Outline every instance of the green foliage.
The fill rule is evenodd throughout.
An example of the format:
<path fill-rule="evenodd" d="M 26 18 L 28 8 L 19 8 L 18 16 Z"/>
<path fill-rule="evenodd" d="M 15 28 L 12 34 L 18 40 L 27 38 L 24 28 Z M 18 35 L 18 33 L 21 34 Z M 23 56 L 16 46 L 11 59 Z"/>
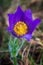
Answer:
<path fill-rule="evenodd" d="M 41 55 L 40 64 L 38 65 L 43 65 L 43 48 L 41 51 Z"/>
<path fill-rule="evenodd" d="M 29 65 L 35 65 L 35 62 L 33 58 L 31 58 L 33 57 L 29 55 L 28 57 L 30 62 L 32 63 Z"/>
<path fill-rule="evenodd" d="M 0 42 L 1 46 L 0 47 L 0 51 L 2 51 L 5 50 L 3 51 L 8 50 L 8 47 L 9 35 L 7 31 L 6 32 L 4 26 L 1 30 L 0 28 Z"/>
<path fill-rule="evenodd" d="M 20 2 L 21 5 L 25 5 L 29 4 L 31 0 L 24 0 L 26 1 L 22 0 Z"/>
<path fill-rule="evenodd" d="M 15 56 L 13 59 L 14 63 L 12 64 L 17 65 L 17 60 Z"/>
<path fill-rule="evenodd" d="M 43 21 L 42 21 L 39 27 L 39 28 L 43 33 Z"/>
<path fill-rule="evenodd" d="M 11 54 L 11 56 L 16 57 L 18 54 L 25 41 L 26 40 L 21 40 L 15 37 L 16 38 L 12 38 L 12 37 L 11 35 L 9 42 L 9 50 Z"/>
<path fill-rule="evenodd" d="M 2 8 L 3 11 L 6 11 L 10 6 L 12 0 L 0 0 L 0 4 Z"/>
<path fill-rule="evenodd" d="M 17 59 L 21 60 L 22 59 L 22 55 L 18 54 Z"/>
<path fill-rule="evenodd" d="M 11 35 L 10 37 L 9 44 L 9 51 L 10 51 L 12 58 L 13 56 L 14 65 L 17 65 L 17 61 L 16 60 L 18 59 L 16 59 L 19 52 L 25 41 L 26 40 L 21 40 L 15 37 L 14 39 Z M 19 57 L 20 57 L 20 56 L 19 55 Z"/>

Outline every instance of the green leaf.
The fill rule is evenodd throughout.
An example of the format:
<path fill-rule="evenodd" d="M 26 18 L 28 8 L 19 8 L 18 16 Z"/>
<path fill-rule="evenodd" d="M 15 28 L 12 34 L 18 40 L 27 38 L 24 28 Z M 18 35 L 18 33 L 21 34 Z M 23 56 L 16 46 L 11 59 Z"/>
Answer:
<path fill-rule="evenodd" d="M 31 63 L 31 65 L 35 65 L 35 61 L 33 59 L 31 55 L 28 56 L 28 57 Z"/>
<path fill-rule="evenodd" d="M 11 54 L 12 57 L 16 57 L 18 54 L 25 41 L 24 39 L 22 40 L 15 37 L 14 39 L 11 35 L 10 37 L 9 44 L 9 50 Z"/>

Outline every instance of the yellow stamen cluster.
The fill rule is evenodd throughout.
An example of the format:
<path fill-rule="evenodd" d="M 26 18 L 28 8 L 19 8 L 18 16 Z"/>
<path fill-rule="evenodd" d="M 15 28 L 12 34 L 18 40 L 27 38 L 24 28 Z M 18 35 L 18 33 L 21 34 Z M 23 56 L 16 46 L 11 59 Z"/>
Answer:
<path fill-rule="evenodd" d="M 20 21 L 16 23 L 13 30 L 14 30 L 15 33 L 19 36 L 21 36 L 27 33 L 28 26 L 27 28 L 27 26 L 24 22 Z"/>

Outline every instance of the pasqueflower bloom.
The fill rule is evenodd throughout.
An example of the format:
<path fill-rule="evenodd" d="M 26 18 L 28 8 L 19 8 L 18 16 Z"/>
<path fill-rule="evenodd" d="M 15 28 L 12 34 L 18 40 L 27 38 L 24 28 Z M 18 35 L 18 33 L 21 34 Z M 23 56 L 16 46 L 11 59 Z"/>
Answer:
<path fill-rule="evenodd" d="M 30 40 L 32 38 L 32 34 L 36 27 L 40 22 L 40 19 L 38 18 L 34 20 L 32 18 L 32 13 L 30 9 L 26 10 L 27 11 L 22 11 L 22 10 L 19 5 L 16 12 L 12 14 L 13 13 L 9 14 L 8 13 L 9 21 L 9 27 L 6 29 L 10 32 L 11 32 L 13 36 L 15 36 L 19 38 L 24 38 L 28 40 Z"/>

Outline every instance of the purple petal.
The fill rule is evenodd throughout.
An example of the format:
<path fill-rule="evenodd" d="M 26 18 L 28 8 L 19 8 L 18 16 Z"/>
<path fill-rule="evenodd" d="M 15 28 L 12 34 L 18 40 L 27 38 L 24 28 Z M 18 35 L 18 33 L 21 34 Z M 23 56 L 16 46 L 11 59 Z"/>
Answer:
<path fill-rule="evenodd" d="M 20 38 L 24 38 L 29 41 L 32 37 L 32 35 L 30 34 L 26 34 L 22 36 L 17 36 L 17 34 L 12 30 L 9 32 L 14 36 Z"/>
<path fill-rule="evenodd" d="M 16 23 L 21 20 L 22 20 L 22 15 L 24 14 L 20 7 L 18 7 L 16 12 L 14 13 L 16 14 L 8 14 L 9 18 L 9 23 L 11 28 L 13 28 Z"/>
<path fill-rule="evenodd" d="M 13 27 L 14 15 L 15 14 L 8 14 L 9 18 L 9 27 L 12 28 Z"/>
<path fill-rule="evenodd" d="M 23 38 L 24 38 L 29 41 L 32 37 L 32 35 L 31 34 L 27 34 L 22 37 Z"/>
<path fill-rule="evenodd" d="M 28 27 L 28 34 L 29 32 L 29 31 L 33 22 L 32 21 L 31 19 L 28 19 L 25 15 L 23 21 L 25 22 Z"/>
<path fill-rule="evenodd" d="M 25 11 L 25 15 L 30 19 L 32 20 L 32 11 L 29 9 Z"/>
<path fill-rule="evenodd" d="M 9 32 L 11 32 L 11 28 L 9 26 L 6 30 Z"/>
<path fill-rule="evenodd" d="M 34 20 L 30 28 L 29 32 L 31 35 L 34 30 L 35 30 L 36 26 L 42 21 L 39 19 L 35 19 L 37 20 Z"/>

